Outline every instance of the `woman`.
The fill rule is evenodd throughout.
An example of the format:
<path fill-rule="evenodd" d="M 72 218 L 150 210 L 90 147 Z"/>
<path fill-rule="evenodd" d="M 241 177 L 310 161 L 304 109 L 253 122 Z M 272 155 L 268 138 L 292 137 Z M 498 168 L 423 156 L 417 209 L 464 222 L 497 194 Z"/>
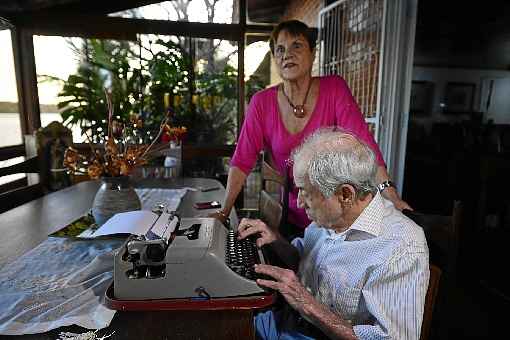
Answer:
<path fill-rule="evenodd" d="M 292 172 L 287 169 L 287 161 L 293 149 L 318 128 L 326 126 L 339 126 L 354 133 L 375 151 L 378 161 L 377 181 L 381 184 L 382 194 L 393 202 L 398 209 L 410 209 L 406 202 L 402 201 L 389 179 L 381 153 L 345 81 L 338 76 L 312 77 L 311 73 L 315 52 L 315 41 L 309 36 L 309 28 L 302 22 L 295 20 L 281 22 L 274 30 L 270 39 L 270 48 L 280 76 L 283 80 L 281 84 L 258 92 L 251 99 L 231 164 L 227 182 L 226 195 L 223 208 L 212 215 L 224 222 L 229 214 L 248 174 L 255 164 L 260 151 L 265 149 L 269 155 L 271 165 L 282 174 L 286 173 L 291 176 Z M 304 210 L 297 208 L 297 190 L 292 183 L 289 199 L 288 223 L 296 225 L 298 235 L 310 222 Z"/>

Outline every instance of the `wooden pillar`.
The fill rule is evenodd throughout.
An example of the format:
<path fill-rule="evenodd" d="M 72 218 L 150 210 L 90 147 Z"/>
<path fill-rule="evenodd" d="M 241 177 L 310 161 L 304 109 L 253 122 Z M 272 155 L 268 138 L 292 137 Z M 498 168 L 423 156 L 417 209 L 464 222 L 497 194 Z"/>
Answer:
<path fill-rule="evenodd" d="M 239 18 L 240 36 L 238 42 L 238 106 L 237 136 L 239 136 L 242 124 L 244 120 L 245 108 L 245 92 L 244 69 L 244 54 L 246 38 L 246 0 L 239 0 Z"/>
<path fill-rule="evenodd" d="M 244 69 L 244 54 L 246 38 L 246 0 L 239 0 L 239 23 L 238 52 L 238 104 L 237 127 L 237 137 L 239 136 L 244 119 L 245 109 L 245 92 Z M 244 185 L 236 198 L 235 205 L 236 209 L 240 209 L 244 208 Z"/>
<path fill-rule="evenodd" d="M 25 29 L 18 27 L 14 27 L 11 31 L 12 42 L 16 80 L 17 84 L 18 100 L 18 104 L 20 115 L 22 134 L 31 134 L 41 126 L 39 101 L 38 94 L 36 69 L 33 42 L 33 35 Z"/>

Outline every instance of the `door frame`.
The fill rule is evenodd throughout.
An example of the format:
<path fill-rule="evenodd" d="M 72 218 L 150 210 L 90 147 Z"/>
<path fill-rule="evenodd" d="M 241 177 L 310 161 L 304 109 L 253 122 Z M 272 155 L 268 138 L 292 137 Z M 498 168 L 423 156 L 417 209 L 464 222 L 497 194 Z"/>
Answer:
<path fill-rule="evenodd" d="M 396 184 L 398 192 L 402 194 L 405 166 L 407 135 L 412 77 L 418 0 L 386 0 L 384 8 L 383 44 L 383 61 L 381 65 L 381 75 L 379 84 L 380 90 L 379 100 L 380 126 L 378 143 L 387 165 L 387 169 L 392 179 Z"/>

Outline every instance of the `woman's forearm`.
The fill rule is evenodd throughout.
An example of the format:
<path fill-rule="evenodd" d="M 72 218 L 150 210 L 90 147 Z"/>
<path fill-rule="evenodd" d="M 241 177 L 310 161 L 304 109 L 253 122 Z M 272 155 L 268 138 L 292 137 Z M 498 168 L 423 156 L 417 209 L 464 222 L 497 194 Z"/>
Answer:
<path fill-rule="evenodd" d="M 382 191 L 382 196 L 389 200 L 393 202 L 393 203 L 397 209 L 402 210 L 406 209 L 413 210 L 408 204 L 408 203 L 402 200 L 395 187 L 389 186 Z M 377 170 L 376 177 L 377 185 L 384 182 L 390 180 L 389 174 L 384 166 L 379 166 Z"/>
<path fill-rule="evenodd" d="M 228 216 L 245 182 L 247 175 L 243 171 L 236 167 L 231 167 L 228 175 L 226 191 L 225 198 L 222 211 Z"/>
<path fill-rule="evenodd" d="M 389 175 L 385 167 L 383 166 L 378 166 L 377 172 L 376 175 L 376 180 L 378 184 L 383 182 L 389 180 Z"/>

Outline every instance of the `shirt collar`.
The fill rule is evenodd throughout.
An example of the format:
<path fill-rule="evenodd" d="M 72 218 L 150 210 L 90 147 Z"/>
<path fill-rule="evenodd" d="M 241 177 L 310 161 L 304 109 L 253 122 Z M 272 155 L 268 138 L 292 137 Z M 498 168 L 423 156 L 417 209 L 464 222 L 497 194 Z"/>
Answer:
<path fill-rule="evenodd" d="M 375 237 L 379 236 L 381 229 L 381 223 L 383 215 L 382 212 L 384 208 L 383 198 L 378 191 L 369 204 L 362 212 L 354 222 L 348 230 L 352 230 L 361 231 L 369 234 Z"/>

